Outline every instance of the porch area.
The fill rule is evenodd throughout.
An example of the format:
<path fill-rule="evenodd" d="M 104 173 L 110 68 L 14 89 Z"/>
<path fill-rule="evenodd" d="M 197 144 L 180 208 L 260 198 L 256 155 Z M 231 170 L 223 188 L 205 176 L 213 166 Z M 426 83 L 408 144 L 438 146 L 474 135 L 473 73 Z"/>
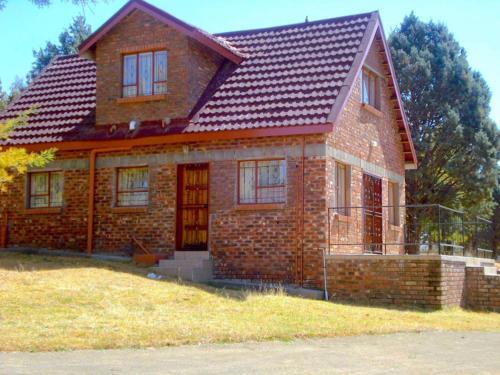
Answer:
<path fill-rule="evenodd" d="M 495 262 L 497 253 L 492 222 L 460 211 L 437 205 L 371 206 L 357 207 L 337 207 L 328 209 L 328 245 L 324 255 L 324 287 L 329 299 L 372 305 L 392 305 L 409 307 L 438 308 L 459 306 L 480 310 L 500 312 L 500 273 Z M 398 222 L 397 218 L 404 218 L 404 222 Z"/>

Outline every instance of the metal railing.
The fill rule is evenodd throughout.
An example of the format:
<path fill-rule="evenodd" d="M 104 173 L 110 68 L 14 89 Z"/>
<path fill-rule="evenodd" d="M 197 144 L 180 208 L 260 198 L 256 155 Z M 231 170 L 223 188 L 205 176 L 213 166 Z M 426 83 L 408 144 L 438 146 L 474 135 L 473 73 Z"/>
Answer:
<path fill-rule="evenodd" d="M 328 209 L 328 253 L 342 253 L 361 254 L 365 253 L 384 254 L 436 254 L 469 256 L 489 258 L 495 257 L 494 238 L 494 232 L 492 222 L 483 218 L 470 216 L 465 212 L 434 204 L 426 205 L 380 206 L 357 206 L 333 207 Z"/>

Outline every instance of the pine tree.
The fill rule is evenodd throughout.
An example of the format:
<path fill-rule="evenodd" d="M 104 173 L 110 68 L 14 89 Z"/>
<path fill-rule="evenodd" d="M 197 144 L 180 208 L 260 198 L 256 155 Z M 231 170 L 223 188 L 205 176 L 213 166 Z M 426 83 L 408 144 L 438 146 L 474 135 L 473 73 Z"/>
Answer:
<path fill-rule="evenodd" d="M 389 42 L 398 81 L 408 120 L 410 125 L 419 163 L 418 170 L 407 172 L 407 204 L 437 203 L 448 206 L 470 210 L 477 214 L 490 215 L 494 207 L 493 192 L 497 184 L 499 145 L 499 132 L 495 124 L 489 116 L 490 91 L 485 81 L 478 72 L 472 70 L 468 63 L 466 53 L 443 24 L 425 23 L 420 20 L 413 13 L 390 35 Z"/>
<path fill-rule="evenodd" d="M 85 17 L 80 15 L 74 18 L 71 24 L 58 36 L 58 45 L 47 41 L 45 47 L 33 51 L 33 56 L 35 60 L 32 65 L 32 68 L 26 77 L 28 82 L 35 78 L 49 63 L 54 56 L 66 55 L 78 53 L 78 47 L 91 33 L 91 26 L 86 23 Z"/>

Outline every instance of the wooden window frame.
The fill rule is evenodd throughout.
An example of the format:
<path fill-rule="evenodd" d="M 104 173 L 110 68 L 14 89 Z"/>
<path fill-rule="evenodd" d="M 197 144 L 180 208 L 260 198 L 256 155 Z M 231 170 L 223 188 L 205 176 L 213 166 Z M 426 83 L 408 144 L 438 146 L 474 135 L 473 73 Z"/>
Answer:
<path fill-rule="evenodd" d="M 60 203 L 60 205 L 54 206 L 51 205 L 51 182 L 52 174 L 58 173 L 62 173 L 62 170 L 52 170 L 50 171 L 34 171 L 28 173 L 28 196 L 27 207 L 30 209 L 40 209 L 59 208 L 63 207 L 63 199 Z M 47 194 L 32 194 L 32 176 L 36 174 L 48 174 L 47 190 Z M 32 197 L 47 197 L 47 206 L 42 206 L 32 207 Z M 64 194 L 64 185 L 63 186 L 63 196 Z M 65 178 L 63 173 L 63 179 Z M 63 184 L 64 184 L 64 180 L 63 180 Z"/>
<path fill-rule="evenodd" d="M 120 167 L 116 168 L 115 194 L 114 204 L 114 208 L 122 209 L 135 208 L 144 208 L 149 206 L 149 189 L 150 185 L 149 180 L 150 175 L 149 174 L 149 166 L 132 166 L 130 167 Z M 132 169 L 147 169 L 148 188 L 146 189 L 124 190 L 120 190 L 119 181 L 120 183 L 120 171 L 125 170 L 129 170 Z M 120 194 L 135 193 L 143 193 L 147 193 L 147 200 L 145 204 L 141 205 L 119 205 L 119 198 Z"/>
<path fill-rule="evenodd" d="M 389 224 L 393 226 L 399 226 L 400 224 L 399 200 L 400 197 L 399 192 L 399 183 L 391 181 L 388 181 L 388 187 L 387 191 L 388 195 L 388 203 L 390 212 L 389 215 Z"/>
<path fill-rule="evenodd" d="M 379 112 L 381 108 L 381 99 L 380 78 L 378 74 L 367 68 L 363 68 L 361 76 L 361 102 L 365 105 L 377 109 Z M 366 75 L 368 78 L 368 91 L 367 95 L 368 101 L 365 101 L 365 87 L 364 83 Z M 371 82 L 373 81 L 374 90 L 373 95 L 375 97 L 372 97 L 371 92 Z"/>
<path fill-rule="evenodd" d="M 268 159 L 262 159 L 242 160 L 238 161 L 237 180 L 237 201 L 238 205 L 245 206 L 254 206 L 259 205 L 265 206 L 278 204 L 278 205 L 286 203 L 287 172 L 286 162 L 286 158 L 270 158 Z M 281 185 L 275 185 L 271 186 L 259 187 L 258 170 L 258 162 L 268 162 L 270 161 L 283 161 L 285 164 L 285 172 L 284 179 L 285 183 Z M 251 162 L 255 163 L 255 200 L 252 202 L 241 202 L 240 187 L 241 163 L 247 163 Z M 283 199 L 279 201 L 271 202 L 258 202 L 258 194 L 259 190 L 269 189 L 268 188 L 283 188 Z"/>
<path fill-rule="evenodd" d="M 127 53 L 123 53 L 121 57 L 122 68 L 121 77 L 121 93 L 120 97 L 125 99 L 126 98 L 149 97 L 158 95 L 162 95 L 166 93 L 166 91 L 159 94 L 155 92 L 155 84 L 159 84 L 164 83 L 167 87 L 168 81 L 168 51 L 165 49 L 159 49 L 155 50 L 149 50 L 134 52 Z M 152 89 L 151 94 L 145 95 L 139 95 L 139 55 L 147 53 L 152 53 Z M 125 56 L 136 56 L 136 79 L 134 84 L 125 85 L 124 81 L 125 67 Z M 162 52 L 166 52 L 166 66 L 167 70 L 166 74 L 167 80 L 155 81 L 155 58 L 156 54 Z M 124 96 L 124 89 L 130 87 L 136 87 L 136 95 L 130 96 Z"/>
<path fill-rule="evenodd" d="M 344 163 L 339 162 L 335 162 L 335 206 L 336 204 L 338 214 L 345 216 L 349 216 L 350 212 L 349 206 L 350 204 L 350 184 L 351 178 L 350 176 L 351 170 L 349 165 Z M 344 191 L 344 203 L 343 210 L 339 205 L 340 187 L 338 173 L 339 168 L 344 168 L 344 183 L 343 187 Z"/>

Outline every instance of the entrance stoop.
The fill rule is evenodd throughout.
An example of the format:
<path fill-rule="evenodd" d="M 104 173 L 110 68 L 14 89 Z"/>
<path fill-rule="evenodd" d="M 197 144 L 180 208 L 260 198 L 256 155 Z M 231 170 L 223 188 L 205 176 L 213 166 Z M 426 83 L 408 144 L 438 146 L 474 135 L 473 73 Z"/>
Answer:
<path fill-rule="evenodd" d="M 158 266 L 155 271 L 163 275 L 174 277 L 189 281 L 198 282 L 207 282 L 212 280 L 213 274 L 212 260 L 210 259 L 208 251 L 176 251 L 174 255 L 174 259 L 160 260 Z"/>

